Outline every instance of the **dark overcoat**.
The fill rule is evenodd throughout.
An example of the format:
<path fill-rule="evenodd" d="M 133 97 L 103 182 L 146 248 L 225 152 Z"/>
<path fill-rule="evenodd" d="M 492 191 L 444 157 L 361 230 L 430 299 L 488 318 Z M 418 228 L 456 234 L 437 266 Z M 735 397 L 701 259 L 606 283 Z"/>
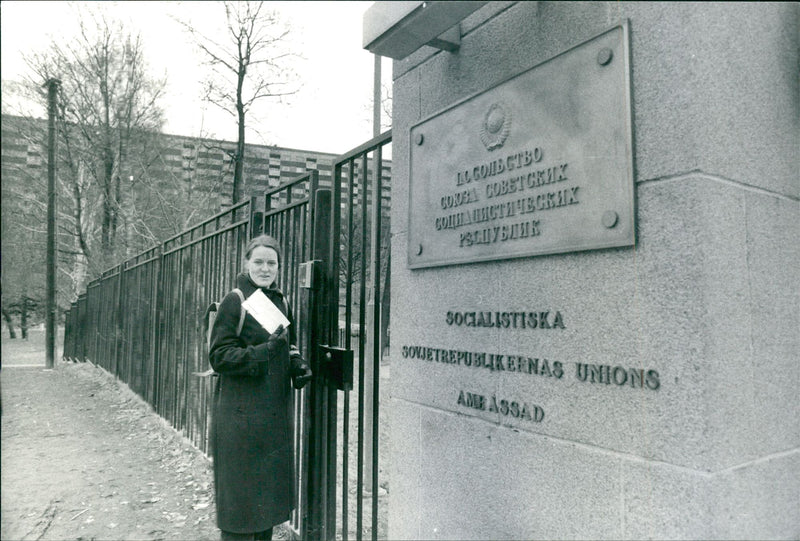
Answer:
<path fill-rule="evenodd" d="M 246 314 L 241 333 L 237 337 L 237 328 L 240 318 L 241 300 L 233 290 L 221 301 L 211 334 L 209 354 L 210 364 L 219 375 L 219 384 L 215 393 L 212 421 L 211 443 L 213 460 L 218 527 L 222 530 L 239 533 L 261 532 L 287 520 L 293 507 L 293 423 L 292 390 L 289 369 L 289 346 L 296 344 L 296 332 L 292 314 L 280 291 L 273 287 L 262 290 L 289 318 L 289 342 L 282 340 L 277 348 L 268 347 L 267 340 L 270 335 L 250 314 Z M 258 288 L 245 273 L 237 276 L 237 286 L 247 298 Z"/>

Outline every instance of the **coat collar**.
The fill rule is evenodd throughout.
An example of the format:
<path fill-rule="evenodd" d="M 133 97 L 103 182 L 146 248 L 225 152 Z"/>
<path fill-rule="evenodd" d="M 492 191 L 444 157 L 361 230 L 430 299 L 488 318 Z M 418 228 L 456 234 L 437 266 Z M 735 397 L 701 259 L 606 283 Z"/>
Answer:
<path fill-rule="evenodd" d="M 236 285 L 243 293 L 246 299 L 257 289 L 261 289 L 266 294 L 276 294 L 283 298 L 283 294 L 281 290 L 277 288 L 277 281 L 268 287 L 260 287 L 255 284 L 246 272 L 238 275 L 236 279 Z"/>

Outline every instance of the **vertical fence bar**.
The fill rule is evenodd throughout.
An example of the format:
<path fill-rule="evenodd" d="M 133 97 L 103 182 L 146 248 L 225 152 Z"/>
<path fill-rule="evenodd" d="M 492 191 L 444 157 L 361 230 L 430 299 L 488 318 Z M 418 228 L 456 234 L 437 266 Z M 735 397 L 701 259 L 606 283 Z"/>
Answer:
<path fill-rule="evenodd" d="M 307 492 L 310 486 L 310 423 L 308 416 L 311 408 L 310 395 L 311 385 L 301 392 L 297 413 L 296 436 L 299 441 L 298 446 L 300 453 L 298 460 L 300 475 L 298 481 L 298 502 L 296 531 L 302 533 L 306 531 L 305 518 L 308 512 L 309 503 Z M 315 207 L 316 194 L 318 190 L 319 182 L 318 172 L 312 171 L 309 178 L 308 199 L 302 224 L 302 230 L 303 260 L 312 260 L 314 256 L 312 248 L 312 233 L 315 229 L 315 225 L 317 217 Z M 300 327 L 303 332 L 298 338 L 300 344 L 305 345 L 304 351 L 305 357 L 311 361 L 314 356 L 313 348 L 310 338 L 313 331 L 310 326 L 311 313 L 307 313 L 306 317 L 309 321 Z M 311 290 L 306 290 L 307 294 Z"/>
<path fill-rule="evenodd" d="M 199 389 L 200 410 L 203 416 L 201 428 L 199 436 L 202 450 L 207 453 L 209 436 L 208 431 L 209 408 L 208 405 L 208 380 L 201 380 L 198 385 Z M 213 302 L 210 293 L 210 286 L 211 266 L 210 251 L 212 239 L 208 239 L 202 243 L 201 254 L 202 268 L 206 270 L 203 275 L 202 286 L 202 298 L 206 298 L 206 302 Z M 207 359 L 208 355 L 208 347 L 205 335 L 200 337 L 202 357 Z M 205 238 L 206 232 L 206 224 L 204 224 L 202 230 L 202 234 Z M 203 329 L 206 329 L 207 321 L 202 321 Z M 203 317 L 206 317 L 204 312 Z"/>
<path fill-rule="evenodd" d="M 71 346 L 70 341 L 71 338 L 70 333 L 72 323 L 71 318 L 71 308 L 65 311 L 64 318 L 65 319 L 64 330 L 62 357 L 63 362 L 68 360 Z"/>
<path fill-rule="evenodd" d="M 87 293 L 85 292 L 78 296 L 78 322 L 80 333 L 80 338 L 78 338 L 79 355 L 82 362 L 86 362 L 88 358 L 88 348 L 91 337 L 91 329 L 89 321 L 87 319 Z"/>
<path fill-rule="evenodd" d="M 365 333 L 367 297 L 367 275 L 368 263 L 366 258 L 367 250 L 367 236 L 368 226 L 367 217 L 368 201 L 367 162 L 366 155 L 364 153 L 360 170 L 361 180 L 360 190 L 361 202 L 361 233 L 359 257 L 360 261 L 360 290 L 359 313 L 359 369 L 358 414 L 358 444 L 357 499 L 358 503 L 357 514 L 357 541 L 362 540 L 363 524 L 363 505 L 364 483 L 363 475 L 364 463 L 364 416 L 365 410 L 364 393 L 366 351 Z"/>
<path fill-rule="evenodd" d="M 382 185 L 381 181 L 382 171 L 381 159 L 382 155 L 380 146 L 378 146 L 374 156 L 375 174 L 373 191 L 373 218 L 372 228 L 373 232 L 372 251 L 372 261 L 373 265 L 372 278 L 372 298 L 374 303 L 373 328 L 368 331 L 372 333 L 373 339 L 373 362 L 372 429 L 372 491 L 372 540 L 377 541 L 378 525 L 378 500 L 379 496 L 378 473 L 379 451 L 378 447 L 379 437 L 379 392 L 381 351 L 380 336 L 381 314 L 380 294 L 381 246 L 381 230 L 382 214 L 381 210 L 382 196 Z"/>
<path fill-rule="evenodd" d="M 182 260 L 179 249 L 171 254 L 172 267 L 174 272 L 173 281 L 171 285 L 171 308 L 168 323 L 167 333 L 171 338 L 169 346 L 169 359 L 168 363 L 169 373 L 169 395 L 171 399 L 168 406 L 167 418 L 174 427 L 180 430 L 180 426 L 176 422 L 179 398 L 177 393 L 178 389 L 179 359 L 178 353 L 181 341 L 180 330 L 175 328 L 175 323 L 178 319 L 177 314 L 181 313 L 181 304 L 182 300 L 180 279 L 182 274 Z"/>
<path fill-rule="evenodd" d="M 312 379 L 309 391 L 309 476 L 306 499 L 308 505 L 304 519 L 305 531 L 301 538 L 310 540 L 327 539 L 325 535 L 325 518 L 323 505 L 325 501 L 324 486 L 326 472 L 324 447 L 325 425 L 323 417 L 326 391 L 322 376 L 320 352 L 316 345 L 326 338 L 320 324 L 326 320 L 327 299 L 330 279 L 325 268 L 324 275 L 320 277 L 320 290 L 310 290 L 308 305 L 308 313 L 310 320 L 308 342 L 309 353 L 312 369 L 318 376 Z M 323 261 L 329 256 L 331 195 L 329 190 L 318 190 L 315 195 L 313 220 L 311 233 L 312 238 L 311 259 Z"/>
<path fill-rule="evenodd" d="M 69 360 L 71 354 L 72 346 L 71 342 L 72 336 L 73 317 L 72 317 L 74 305 L 76 303 L 71 303 L 71 308 L 65 312 L 64 339 L 63 337 L 64 343 L 62 355 L 62 359 L 65 361 Z"/>
<path fill-rule="evenodd" d="M 330 246 L 330 274 L 329 303 L 330 307 L 328 327 L 328 344 L 335 346 L 339 344 L 339 334 L 340 258 L 341 249 L 342 175 L 339 170 L 332 180 L 332 205 L 331 214 L 332 226 L 330 232 L 331 237 Z M 328 408 L 328 429 L 329 433 L 328 448 L 328 513 L 328 531 L 331 538 L 336 536 L 336 490 L 337 450 L 338 391 L 335 386 L 331 385 L 328 390 L 329 401 Z"/>
<path fill-rule="evenodd" d="M 159 350 L 158 345 L 160 336 L 159 327 L 159 317 L 161 305 L 161 281 L 160 276 L 163 259 L 163 244 L 157 246 L 155 251 L 156 257 L 154 261 L 153 277 L 154 283 L 150 289 L 151 295 L 151 321 L 149 337 L 150 343 L 150 371 L 147 378 L 149 389 L 146 399 L 151 404 L 155 404 L 157 397 L 157 384 L 158 356 Z"/>
<path fill-rule="evenodd" d="M 165 400 L 164 396 L 166 389 L 163 376 L 165 367 L 167 363 L 166 351 L 168 339 L 166 331 L 166 322 L 168 315 L 169 304 L 168 297 L 169 276 L 168 269 L 169 261 L 167 243 L 164 243 L 159 257 L 160 279 L 158 290 L 156 333 L 156 340 L 154 345 L 156 352 L 154 359 L 154 392 L 155 396 L 154 405 L 156 412 L 163 417 L 163 405 Z"/>
<path fill-rule="evenodd" d="M 353 207 L 355 199 L 354 190 L 354 173 L 352 166 L 348 168 L 347 210 L 347 267 L 345 275 L 345 286 L 346 290 L 345 299 L 345 334 L 344 341 L 346 349 L 351 350 L 352 304 L 353 246 L 352 237 L 354 233 L 353 226 Z M 349 450 L 350 402 L 350 391 L 344 391 L 343 420 L 343 440 L 342 447 L 343 451 L 342 466 L 343 473 L 342 500 L 342 541 L 347 541 L 349 536 Z"/>

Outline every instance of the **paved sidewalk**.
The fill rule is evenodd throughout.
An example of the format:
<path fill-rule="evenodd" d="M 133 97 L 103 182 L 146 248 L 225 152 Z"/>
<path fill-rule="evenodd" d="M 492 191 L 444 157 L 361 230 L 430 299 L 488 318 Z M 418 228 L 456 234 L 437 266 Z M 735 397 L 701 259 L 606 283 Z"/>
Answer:
<path fill-rule="evenodd" d="M 4 540 L 157 540 L 217 540 L 213 496 L 212 467 L 208 459 L 171 428 L 128 388 L 101 369 L 89 364 L 58 363 L 54 370 L 28 366 L 10 366 L 4 361 L 0 376 L 2 395 L 2 460 L 0 498 L 0 537 Z"/>

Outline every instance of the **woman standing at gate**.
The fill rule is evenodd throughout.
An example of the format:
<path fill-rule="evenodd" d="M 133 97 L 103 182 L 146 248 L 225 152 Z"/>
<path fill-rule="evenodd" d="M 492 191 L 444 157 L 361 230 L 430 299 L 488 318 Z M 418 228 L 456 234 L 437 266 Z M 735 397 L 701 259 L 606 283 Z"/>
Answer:
<path fill-rule="evenodd" d="M 296 348 L 296 333 L 292 313 L 284 296 L 276 284 L 280 262 L 280 249 L 276 240 L 265 234 L 251 240 L 246 247 L 244 272 L 237 277 L 236 284 L 241 293 L 233 291 L 222 300 L 212 329 L 209 353 L 210 364 L 219 375 L 219 386 L 215 395 L 211 434 L 218 526 L 222 533 L 222 540 L 271 540 L 273 526 L 287 520 L 292 510 L 294 480 L 292 402 L 291 387 L 301 388 L 311 379 L 311 370 Z M 271 334 L 260 325 L 252 315 L 245 313 L 242 321 L 242 298 L 247 298 L 259 289 L 282 311 L 290 323 L 288 328 L 279 327 Z"/>

